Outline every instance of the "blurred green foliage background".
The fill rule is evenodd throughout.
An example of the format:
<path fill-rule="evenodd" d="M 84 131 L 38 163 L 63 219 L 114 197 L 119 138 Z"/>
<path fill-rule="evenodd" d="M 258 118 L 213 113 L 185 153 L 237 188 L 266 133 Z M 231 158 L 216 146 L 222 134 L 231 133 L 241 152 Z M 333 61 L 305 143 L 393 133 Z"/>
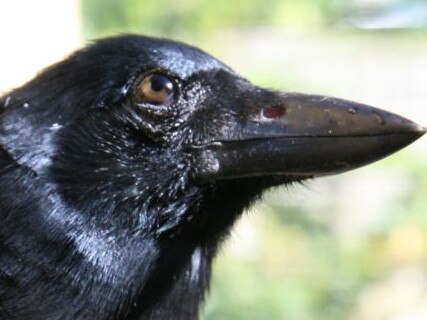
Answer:
<path fill-rule="evenodd" d="M 381 162 L 338 177 L 325 178 L 299 186 L 278 189 L 265 195 L 265 200 L 246 214 L 216 260 L 211 291 L 203 311 L 203 319 L 287 319 L 310 320 L 329 319 L 370 320 L 393 319 L 400 320 L 427 319 L 427 146 L 425 139 Z M 427 97 L 427 1 L 361 0 L 308 0 L 218 1 L 172 0 L 81 0 L 84 39 L 88 40 L 104 36 L 130 32 L 173 38 L 192 43 L 215 55 L 255 83 L 269 87 L 339 96 L 383 107 L 407 116 L 427 126 Z"/>
<path fill-rule="evenodd" d="M 344 10 L 343 5 L 346 2 L 326 0 L 312 1 L 314 0 L 286 1 L 277 0 L 251 1 L 238 0 L 231 2 L 227 0 L 207 1 L 183 0 L 179 1 L 161 0 L 155 2 L 145 0 L 126 0 L 122 1 L 112 0 L 92 0 L 82 2 L 84 18 L 85 34 L 91 36 L 107 35 L 121 31 L 127 32 L 133 31 L 165 36 L 196 35 L 202 37 L 207 34 L 235 27 L 245 27 L 291 25 L 313 25 L 325 24 L 342 15 Z"/>

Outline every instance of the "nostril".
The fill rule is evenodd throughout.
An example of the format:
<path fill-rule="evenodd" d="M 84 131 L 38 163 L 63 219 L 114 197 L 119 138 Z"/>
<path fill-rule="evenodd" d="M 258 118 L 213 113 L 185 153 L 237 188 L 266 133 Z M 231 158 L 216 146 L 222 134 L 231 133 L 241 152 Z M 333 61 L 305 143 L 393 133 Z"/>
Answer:
<path fill-rule="evenodd" d="M 262 113 L 263 117 L 270 119 L 274 119 L 282 117 L 285 114 L 286 110 L 283 106 L 272 106 L 274 107 L 270 107 L 263 109 Z"/>

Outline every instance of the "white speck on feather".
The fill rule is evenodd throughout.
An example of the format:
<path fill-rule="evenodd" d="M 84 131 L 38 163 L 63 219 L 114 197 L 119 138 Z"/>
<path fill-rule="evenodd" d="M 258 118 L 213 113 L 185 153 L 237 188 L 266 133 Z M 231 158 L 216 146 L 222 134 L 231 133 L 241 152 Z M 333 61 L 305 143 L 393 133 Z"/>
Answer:
<path fill-rule="evenodd" d="M 8 107 L 9 104 L 11 100 L 11 96 L 8 96 L 5 101 L 4 103 L 4 107 Z"/>
<path fill-rule="evenodd" d="M 25 109 L 29 108 L 29 103 L 25 102 L 23 105 L 23 106 Z"/>
<path fill-rule="evenodd" d="M 56 123 L 52 124 L 50 128 L 48 129 L 52 131 L 56 131 L 58 130 L 63 127 L 61 126 L 63 125 L 57 124 L 59 123 Z"/>
<path fill-rule="evenodd" d="M 201 261 L 201 250 L 199 247 L 194 250 L 194 251 L 191 258 L 191 280 L 197 280 L 198 276 L 199 276 L 199 272 Z"/>

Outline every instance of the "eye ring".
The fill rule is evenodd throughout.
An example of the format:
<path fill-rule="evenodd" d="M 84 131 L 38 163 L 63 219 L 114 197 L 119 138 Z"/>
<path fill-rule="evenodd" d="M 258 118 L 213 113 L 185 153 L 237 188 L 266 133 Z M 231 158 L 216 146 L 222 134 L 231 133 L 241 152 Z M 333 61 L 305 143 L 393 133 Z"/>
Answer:
<path fill-rule="evenodd" d="M 144 74 L 137 84 L 135 88 L 134 93 L 136 97 L 138 102 L 144 102 L 156 105 L 168 105 L 172 104 L 175 98 L 177 85 L 173 78 L 162 72 L 156 70 L 148 73 Z"/>

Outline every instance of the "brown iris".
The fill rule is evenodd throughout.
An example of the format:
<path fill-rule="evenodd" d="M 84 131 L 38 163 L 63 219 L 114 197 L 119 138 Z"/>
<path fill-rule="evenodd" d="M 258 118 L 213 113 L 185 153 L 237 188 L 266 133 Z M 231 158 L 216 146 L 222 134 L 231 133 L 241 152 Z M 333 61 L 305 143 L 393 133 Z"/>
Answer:
<path fill-rule="evenodd" d="M 138 87 L 138 91 L 137 92 L 140 98 L 141 99 L 147 102 L 155 104 L 169 104 L 173 101 L 174 93 L 174 83 L 166 76 L 160 73 L 152 73 L 143 78 Z"/>

